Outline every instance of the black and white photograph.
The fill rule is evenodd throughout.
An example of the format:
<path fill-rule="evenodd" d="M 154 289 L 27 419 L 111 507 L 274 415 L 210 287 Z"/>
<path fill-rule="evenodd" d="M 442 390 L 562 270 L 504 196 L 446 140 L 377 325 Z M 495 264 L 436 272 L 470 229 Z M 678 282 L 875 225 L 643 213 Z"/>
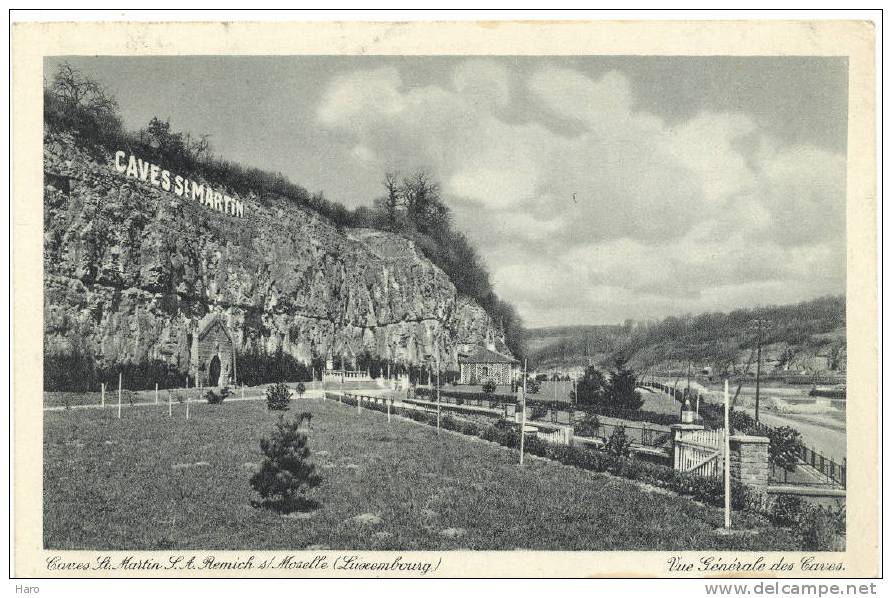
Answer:
<path fill-rule="evenodd" d="M 37 568 L 49 575 L 437 575 L 443 561 L 479 550 L 571 554 L 580 572 L 598 569 L 599 554 L 663 553 L 655 574 L 740 575 L 771 553 L 778 575 L 843 576 L 845 557 L 874 535 L 851 534 L 852 488 L 876 491 L 877 475 L 858 456 L 876 453 L 876 431 L 852 427 L 853 412 L 876 413 L 877 395 L 850 392 L 854 368 L 876 369 L 876 347 L 850 333 L 853 300 L 875 310 L 875 298 L 851 295 L 853 243 L 876 255 L 869 235 L 852 239 L 852 153 L 873 154 L 872 142 L 852 145 L 853 59 L 839 52 L 686 55 L 649 53 L 518 51 L 308 53 L 152 51 L 148 41 L 139 51 L 46 53 L 40 57 L 42 88 L 33 94 L 41 141 L 42 205 L 31 205 L 35 253 L 32 339 L 39 357 L 27 366 L 43 387 L 23 400 L 38 427 Z M 859 223 L 876 208 L 860 199 Z M 873 442 L 871 452 L 852 452 L 853 442 Z M 875 279 L 856 287 L 876 293 Z"/>

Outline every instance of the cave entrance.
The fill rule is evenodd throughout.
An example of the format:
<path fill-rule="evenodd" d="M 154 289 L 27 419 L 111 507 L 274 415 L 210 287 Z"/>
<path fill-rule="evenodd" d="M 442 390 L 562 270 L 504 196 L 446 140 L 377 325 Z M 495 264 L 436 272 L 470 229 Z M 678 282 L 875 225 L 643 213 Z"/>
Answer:
<path fill-rule="evenodd" d="M 208 386 L 220 386 L 219 381 L 221 370 L 221 362 L 219 356 L 215 355 L 210 362 L 209 367 Z"/>

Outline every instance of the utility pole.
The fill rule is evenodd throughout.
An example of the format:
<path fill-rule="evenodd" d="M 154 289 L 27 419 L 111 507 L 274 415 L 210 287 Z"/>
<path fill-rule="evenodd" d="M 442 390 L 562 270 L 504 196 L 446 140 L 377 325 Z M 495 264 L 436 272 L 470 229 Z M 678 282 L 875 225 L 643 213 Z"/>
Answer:
<path fill-rule="evenodd" d="M 761 364 L 761 352 L 763 337 L 763 327 L 766 322 L 764 319 L 757 319 L 752 323 L 756 327 L 757 335 L 757 352 L 756 375 L 755 400 L 755 421 L 759 423 L 760 386 Z"/>
<path fill-rule="evenodd" d="M 521 415 L 520 438 L 520 464 L 522 467 L 524 460 L 524 443 L 526 420 L 526 379 L 527 363 L 525 358 L 524 362 L 523 377 L 523 383 L 521 393 L 522 400 Z"/>
<path fill-rule="evenodd" d="M 730 431 L 729 408 L 729 386 L 727 377 L 724 382 L 724 433 L 723 437 L 724 443 L 724 521 L 724 527 L 729 530 L 731 526 L 730 490 Z"/>

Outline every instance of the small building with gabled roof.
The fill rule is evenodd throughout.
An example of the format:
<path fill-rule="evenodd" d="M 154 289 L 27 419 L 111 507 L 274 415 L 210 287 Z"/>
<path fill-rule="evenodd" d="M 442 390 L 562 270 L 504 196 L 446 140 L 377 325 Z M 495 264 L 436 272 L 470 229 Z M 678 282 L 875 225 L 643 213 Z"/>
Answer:
<path fill-rule="evenodd" d="M 460 369 L 460 384 L 481 385 L 490 379 L 497 385 L 510 385 L 515 377 L 515 368 L 518 361 L 512 357 L 506 356 L 484 347 L 477 346 L 465 354 L 459 354 L 458 361 Z"/>
<path fill-rule="evenodd" d="M 227 386 L 234 377 L 235 369 L 234 341 L 223 320 L 219 315 L 213 315 L 205 320 L 199 327 L 196 335 L 192 338 L 191 363 L 190 369 L 194 380 L 206 387 Z"/>

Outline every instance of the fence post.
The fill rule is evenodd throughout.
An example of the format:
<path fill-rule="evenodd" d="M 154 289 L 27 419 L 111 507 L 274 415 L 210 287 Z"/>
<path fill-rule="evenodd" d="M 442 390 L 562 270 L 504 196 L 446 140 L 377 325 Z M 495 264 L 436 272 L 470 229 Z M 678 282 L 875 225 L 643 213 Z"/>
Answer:
<path fill-rule="evenodd" d="M 158 384 L 156 381 L 155 386 L 155 404 L 157 405 L 159 401 L 158 392 Z"/>
<path fill-rule="evenodd" d="M 118 418 L 120 419 L 121 415 L 121 411 L 122 389 L 122 374 L 123 373 L 119 372 L 118 396 Z"/>
<path fill-rule="evenodd" d="M 101 385 L 101 406 L 104 407 L 105 405 L 105 390 L 106 386 L 104 382 Z"/>
<path fill-rule="evenodd" d="M 385 402 L 387 410 L 387 418 L 389 424 L 391 422 L 390 403 L 385 400 Z"/>
<path fill-rule="evenodd" d="M 189 421 L 190 411 L 190 407 L 191 397 L 188 392 L 188 388 L 187 386 L 186 395 L 186 399 L 185 419 Z M 195 387 L 197 388 L 197 378 L 194 382 Z"/>
<path fill-rule="evenodd" d="M 168 391 L 168 397 L 169 417 L 173 416 L 172 415 L 172 395 L 169 389 Z"/>

